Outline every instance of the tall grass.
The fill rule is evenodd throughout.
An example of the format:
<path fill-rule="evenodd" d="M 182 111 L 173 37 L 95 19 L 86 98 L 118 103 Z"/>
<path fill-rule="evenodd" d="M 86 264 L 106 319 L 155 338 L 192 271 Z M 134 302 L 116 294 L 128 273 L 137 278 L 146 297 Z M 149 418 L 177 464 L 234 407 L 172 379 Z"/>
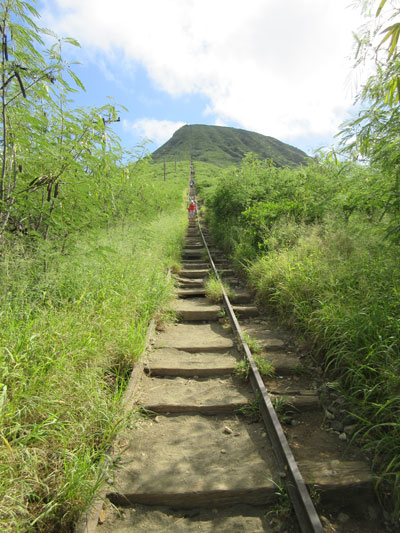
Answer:
<path fill-rule="evenodd" d="M 256 290 L 259 303 L 277 314 L 282 322 L 296 329 L 320 360 L 327 373 L 327 378 L 336 380 L 357 423 L 354 437 L 370 454 L 377 480 L 378 494 L 398 518 L 400 510 L 400 278 L 399 244 L 387 235 L 394 215 L 383 211 L 389 189 L 389 178 L 377 169 L 344 164 L 326 164 L 291 170 L 270 168 L 261 162 L 247 160 L 237 171 L 222 171 L 211 187 L 206 182 L 199 184 L 206 200 L 209 224 L 216 242 L 228 251 L 237 266 L 248 272 L 250 282 Z"/>
<path fill-rule="evenodd" d="M 171 286 L 167 281 L 167 267 L 178 260 L 186 224 L 186 215 L 182 201 L 186 179 L 170 184 L 168 200 L 160 200 L 157 208 L 138 221 L 127 220 L 115 227 L 93 231 L 85 235 L 64 255 L 52 250 L 52 244 L 36 247 L 34 254 L 28 247 L 15 243 L 1 256 L 0 267 L 0 522 L 0 531 L 69 531 L 74 521 L 93 496 L 98 482 L 98 465 L 103 461 L 115 432 L 126 422 L 120 412 L 120 400 L 132 366 L 142 352 L 150 319 L 165 308 L 171 293 Z M 161 183 L 158 190 L 166 190 L 166 185 Z"/>
<path fill-rule="evenodd" d="M 280 319 L 304 334 L 312 344 L 314 353 L 319 354 L 328 374 L 340 380 L 342 393 L 346 398 L 348 407 L 358 420 L 356 438 L 372 455 L 381 495 L 384 500 L 394 498 L 394 513 L 400 510 L 400 304 L 399 296 L 400 276 L 398 249 L 383 239 L 383 233 L 360 221 L 346 228 L 340 223 L 333 224 L 331 220 L 323 224 L 297 226 L 297 242 L 289 247 L 280 246 L 259 258 L 249 267 L 249 277 L 258 294 L 259 301 L 279 314 Z M 275 230 L 278 243 L 281 226 Z"/>

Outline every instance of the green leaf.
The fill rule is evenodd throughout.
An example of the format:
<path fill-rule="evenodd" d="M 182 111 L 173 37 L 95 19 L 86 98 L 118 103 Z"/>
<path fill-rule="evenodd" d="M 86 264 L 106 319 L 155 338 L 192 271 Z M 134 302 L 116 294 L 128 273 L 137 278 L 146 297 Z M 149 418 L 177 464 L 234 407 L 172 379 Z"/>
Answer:
<path fill-rule="evenodd" d="M 387 0 L 381 0 L 381 1 L 376 13 L 376 17 L 378 17 L 380 14 Z"/>
<path fill-rule="evenodd" d="M 378 46 L 378 50 L 389 38 L 391 39 L 388 54 L 389 58 L 393 56 L 396 50 L 399 38 L 400 32 L 400 23 L 397 23 L 384 29 L 381 33 L 386 33 L 385 37 L 381 41 Z"/>
<path fill-rule="evenodd" d="M 62 39 L 64 40 L 63 41 L 67 43 L 77 47 L 81 47 L 80 43 L 75 39 L 70 37 L 66 37 Z"/>
<path fill-rule="evenodd" d="M 86 90 L 83 84 L 76 74 L 72 71 L 73 70 L 68 69 L 68 73 L 72 78 L 78 87 L 79 87 L 84 91 Z"/>
<path fill-rule="evenodd" d="M 58 35 L 56 33 L 49 29 L 45 28 L 41 28 L 41 32 L 46 35 L 53 37 L 53 38 L 58 39 Z"/>

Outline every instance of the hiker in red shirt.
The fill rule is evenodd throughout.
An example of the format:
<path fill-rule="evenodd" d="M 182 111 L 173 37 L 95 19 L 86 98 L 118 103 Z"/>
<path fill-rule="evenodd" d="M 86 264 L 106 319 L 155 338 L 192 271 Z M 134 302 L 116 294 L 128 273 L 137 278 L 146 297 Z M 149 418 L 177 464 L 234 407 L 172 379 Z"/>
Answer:
<path fill-rule="evenodd" d="M 191 220 L 195 218 L 195 211 L 196 207 L 194 201 L 192 200 L 189 206 L 188 211 L 189 215 L 189 219 Z"/>

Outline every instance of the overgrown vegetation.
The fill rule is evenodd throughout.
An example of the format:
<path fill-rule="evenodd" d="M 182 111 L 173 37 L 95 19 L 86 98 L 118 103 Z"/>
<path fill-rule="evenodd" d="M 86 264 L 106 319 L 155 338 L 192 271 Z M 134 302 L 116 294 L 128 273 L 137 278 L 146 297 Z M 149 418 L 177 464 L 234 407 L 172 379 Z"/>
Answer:
<path fill-rule="evenodd" d="M 357 440 L 372 454 L 374 470 L 379 473 L 378 486 L 382 499 L 386 501 L 393 495 L 395 513 L 400 507 L 400 372 L 400 306 L 399 295 L 400 279 L 399 246 L 397 236 L 391 231 L 398 212 L 387 208 L 393 189 L 393 175 L 377 165 L 361 165 L 345 161 L 341 162 L 331 155 L 320 158 L 306 167 L 291 169 L 279 169 L 248 154 L 239 169 L 222 170 L 212 184 L 207 180 L 198 180 L 197 185 L 206 201 L 206 210 L 211 231 L 216 243 L 230 253 L 237 268 L 247 272 L 250 282 L 256 291 L 259 305 L 274 311 L 282 320 L 306 337 L 314 354 L 318 353 L 327 371 L 340 380 L 350 409 L 358 419 Z"/>
<path fill-rule="evenodd" d="M 169 191 L 175 195 L 175 202 L 158 200 L 158 211 L 147 212 L 137 221 L 127 219 L 114 226 L 81 234 L 79 242 L 64 255 L 49 245 L 32 250 L 28 245 L 12 243 L 3 253 L 0 263 L 0 303 L 2 311 L 0 316 L 1 432 L 3 444 L 0 448 L 0 530 L 5 531 L 25 531 L 34 526 L 40 531 L 68 531 L 78 514 L 92 497 L 98 481 L 97 465 L 102 462 L 114 435 L 124 421 L 120 411 L 120 400 L 131 368 L 143 349 L 149 322 L 154 313 L 160 314 L 170 295 L 171 287 L 166 278 L 167 266 L 179 258 L 186 221 L 182 205 L 183 180 L 171 184 Z M 151 206 L 151 198 L 144 197 L 143 201 Z M 163 186 L 157 180 L 152 186 Z"/>

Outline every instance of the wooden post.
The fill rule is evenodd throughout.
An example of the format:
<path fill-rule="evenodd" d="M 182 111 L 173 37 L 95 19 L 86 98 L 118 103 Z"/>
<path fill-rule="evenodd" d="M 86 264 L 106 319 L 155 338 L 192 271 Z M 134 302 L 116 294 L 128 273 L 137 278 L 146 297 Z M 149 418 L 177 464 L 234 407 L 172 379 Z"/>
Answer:
<path fill-rule="evenodd" d="M 164 159 L 163 163 L 164 175 L 164 181 L 166 181 L 166 165 L 165 156 Z"/>

